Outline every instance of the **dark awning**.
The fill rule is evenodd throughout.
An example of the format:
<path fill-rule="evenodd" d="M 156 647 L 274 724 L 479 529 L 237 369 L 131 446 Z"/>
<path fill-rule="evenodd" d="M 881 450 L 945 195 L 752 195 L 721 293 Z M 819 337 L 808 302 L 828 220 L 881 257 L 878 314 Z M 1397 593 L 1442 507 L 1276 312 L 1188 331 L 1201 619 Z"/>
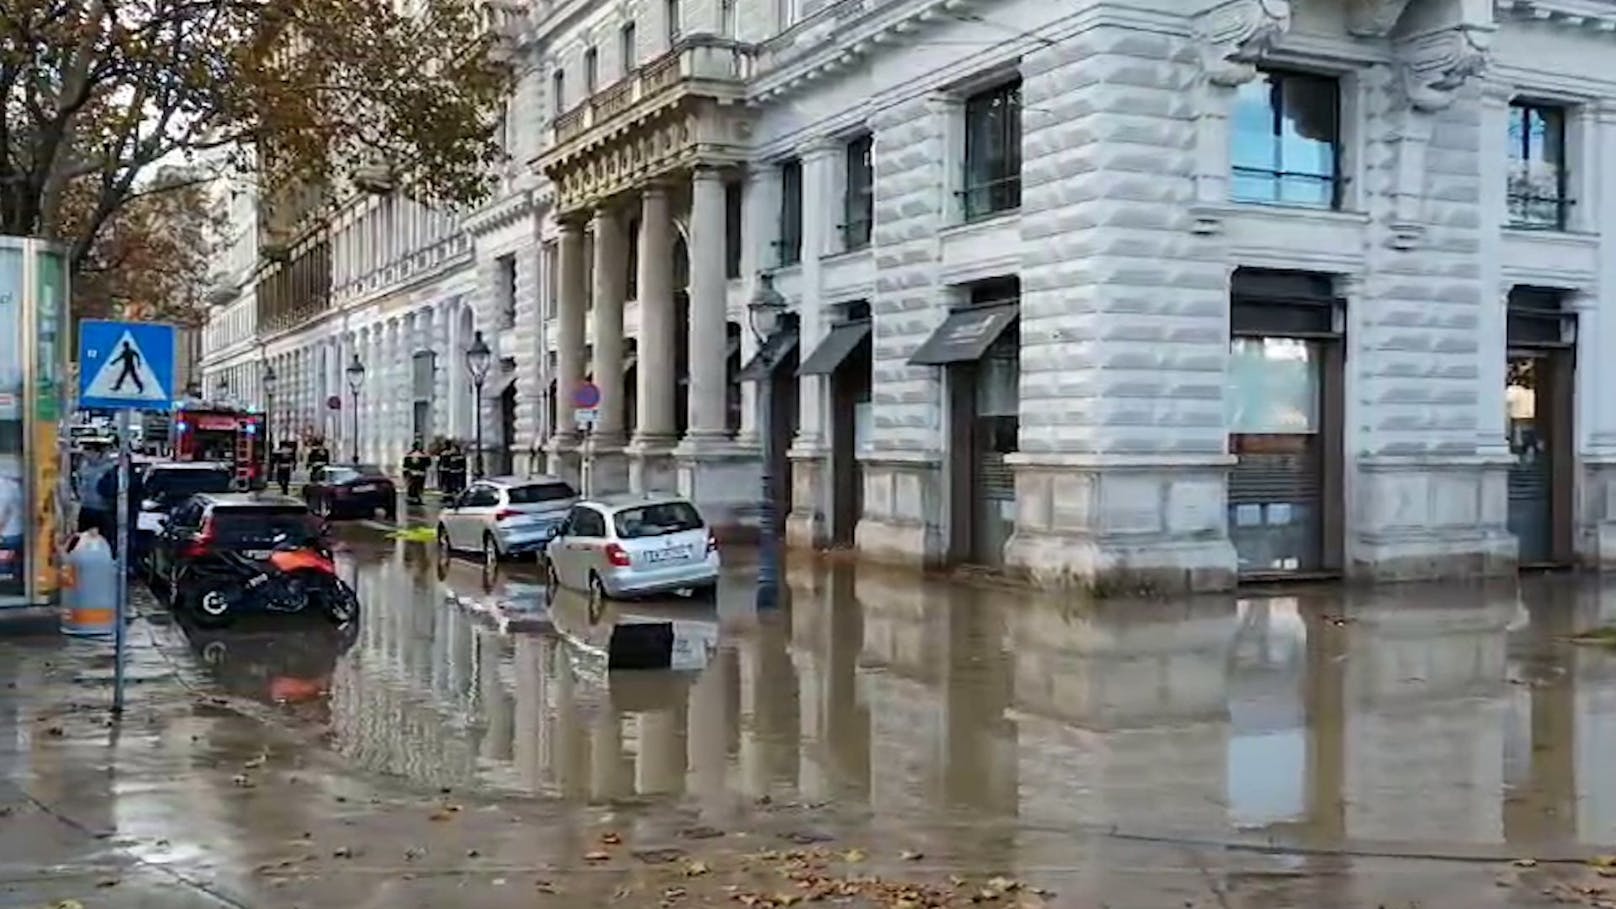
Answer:
<path fill-rule="evenodd" d="M 737 381 L 759 381 L 782 364 L 798 346 L 799 341 L 798 332 L 795 327 L 787 327 L 778 331 L 757 351 L 752 359 L 737 374 Z"/>
<path fill-rule="evenodd" d="M 871 323 L 868 319 L 835 325 L 807 359 L 803 361 L 798 371 L 799 375 L 829 375 L 835 372 L 841 365 L 871 334 Z"/>
<path fill-rule="evenodd" d="M 951 312 L 945 320 L 911 356 L 909 362 L 915 365 L 940 365 L 977 360 L 1018 316 L 1018 307 L 1014 303 L 989 306 L 978 306 Z"/>

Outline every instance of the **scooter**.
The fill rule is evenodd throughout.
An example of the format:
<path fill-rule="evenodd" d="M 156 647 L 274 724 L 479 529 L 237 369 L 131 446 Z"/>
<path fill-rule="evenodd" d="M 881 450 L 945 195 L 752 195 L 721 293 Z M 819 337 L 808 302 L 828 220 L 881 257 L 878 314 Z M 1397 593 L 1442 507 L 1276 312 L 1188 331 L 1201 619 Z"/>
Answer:
<path fill-rule="evenodd" d="M 310 609 L 322 612 L 339 628 L 358 620 L 359 603 L 354 589 L 339 577 L 329 552 L 318 544 L 289 542 L 286 534 L 278 534 L 268 558 L 252 558 L 238 552 L 224 551 L 216 554 L 206 569 L 194 568 L 191 577 L 178 582 L 197 591 L 191 598 L 191 617 L 202 627 L 221 627 L 230 623 L 238 613 L 252 611 L 299 613 Z"/>

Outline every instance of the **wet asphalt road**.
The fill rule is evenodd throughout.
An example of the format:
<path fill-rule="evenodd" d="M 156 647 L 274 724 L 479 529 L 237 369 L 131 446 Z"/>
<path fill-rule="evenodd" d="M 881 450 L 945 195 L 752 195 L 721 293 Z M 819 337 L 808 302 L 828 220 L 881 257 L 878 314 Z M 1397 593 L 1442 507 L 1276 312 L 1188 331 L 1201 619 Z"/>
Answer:
<path fill-rule="evenodd" d="M 175 670 L 192 688 L 149 723 L 165 763 L 137 765 L 112 789 L 67 759 L 55 783 L 40 750 L 77 744 L 100 724 L 77 714 L 58 744 L 15 710 L 1 716 L 0 779 L 29 792 L 93 799 L 94 827 L 115 828 L 148 850 L 186 841 L 217 888 L 257 893 L 264 871 L 308 835 L 330 868 L 273 884 L 298 897 L 194 905 L 534 905 L 530 879 L 587 881 L 553 905 L 734 905 L 734 890 L 668 898 L 669 887 L 632 890 L 576 867 L 603 823 L 663 843 L 694 823 L 728 831 L 726 850 L 831 841 L 879 854 L 907 848 L 919 875 L 1019 873 L 1059 891 L 1026 905 L 1179 907 L 1607 905 L 1603 884 L 1583 863 L 1616 847 L 1616 651 L 1569 643 L 1575 630 L 1616 623 L 1616 585 L 1583 578 L 1533 578 L 1516 585 L 1294 590 L 1169 603 L 1113 603 L 1101 607 L 848 565 L 794 565 L 785 609 L 756 615 L 743 565 L 713 600 L 616 604 L 597 616 L 574 594 L 548 604 L 532 566 L 509 566 L 492 578 L 471 563 L 440 564 L 428 549 L 355 529 L 340 560 L 365 604 L 361 626 L 344 635 L 318 623 L 263 623 L 207 634 L 159 627 L 136 673 Z M 606 656 L 614 623 L 672 621 L 680 670 L 607 671 Z M 39 838 L 8 827 L 0 816 L 1 883 L 52 861 Z M 246 719 L 194 716 L 202 691 L 257 705 L 278 731 L 273 745 L 255 744 Z M 486 605 L 536 618 L 545 631 L 501 633 L 478 610 Z M 451 830 L 419 805 L 446 789 L 468 805 Z M 257 753 L 272 754 L 283 776 L 228 791 Z M 1511 861 L 1565 859 L 1571 890 Z M 360 863 L 324 857 L 334 837 L 390 859 Z M 189 902 L 138 902 L 130 886 L 93 905 L 193 905 Z M 430 875 L 411 853 L 422 845 L 450 865 Z M 0 662 L 35 658 L 0 648 Z M 185 814 L 189 774 L 197 814 Z M 520 875 L 523 893 L 500 890 Z"/>

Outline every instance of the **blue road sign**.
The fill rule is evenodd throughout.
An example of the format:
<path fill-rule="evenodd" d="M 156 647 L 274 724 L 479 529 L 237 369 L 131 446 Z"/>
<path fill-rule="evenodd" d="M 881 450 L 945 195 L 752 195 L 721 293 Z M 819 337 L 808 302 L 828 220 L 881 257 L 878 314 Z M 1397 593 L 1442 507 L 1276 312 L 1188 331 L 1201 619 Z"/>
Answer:
<path fill-rule="evenodd" d="M 87 320 L 80 324 L 79 367 L 79 407 L 118 410 L 162 410 L 169 406 L 173 384 L 176 331 L 172 325 Z"/>

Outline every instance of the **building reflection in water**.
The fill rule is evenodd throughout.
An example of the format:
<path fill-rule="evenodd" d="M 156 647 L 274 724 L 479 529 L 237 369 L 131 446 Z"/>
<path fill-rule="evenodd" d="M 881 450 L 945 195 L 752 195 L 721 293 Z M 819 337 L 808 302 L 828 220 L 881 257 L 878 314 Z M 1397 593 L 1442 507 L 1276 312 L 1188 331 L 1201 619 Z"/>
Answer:
<path fill-rule="evenodd" d="M 740 806 L 760 797 L 862 807 L 898 819 L 930 818 L 937 836 L 969 835 L 971 849 L 1010 852 L 1014 829 L 1122 828 L 1144 832 L 1245 835 L 1316 845 L 1375 839 L 1527 844 L 1616 840 L 1616 781 L 1600 761 L 1616 750 L 1616 655 L 1566 644 L 1567 632 L 1612 616 L 1616 590 L 1562 577 L 1493 587 L 1288 590 L 1177 602 L 1082 605 L 847 566 L 793 567 L 788 607 L 743 627 L 728 623 L 703 669 L 680 672 L 606 672 L 586 629 L 570 637 L 496 634 L 436 596 L 416 594 L 421 576 L 378 563 L 358 565 L 371 620 L 333 679 L 332 722 L 338 747 L 366 766 L 444 786 L 469 782 L 578 799 L 676 798 Z M 665 607 L 691 623 L 719 623 L 713 607 L 685 602 Z"/>

